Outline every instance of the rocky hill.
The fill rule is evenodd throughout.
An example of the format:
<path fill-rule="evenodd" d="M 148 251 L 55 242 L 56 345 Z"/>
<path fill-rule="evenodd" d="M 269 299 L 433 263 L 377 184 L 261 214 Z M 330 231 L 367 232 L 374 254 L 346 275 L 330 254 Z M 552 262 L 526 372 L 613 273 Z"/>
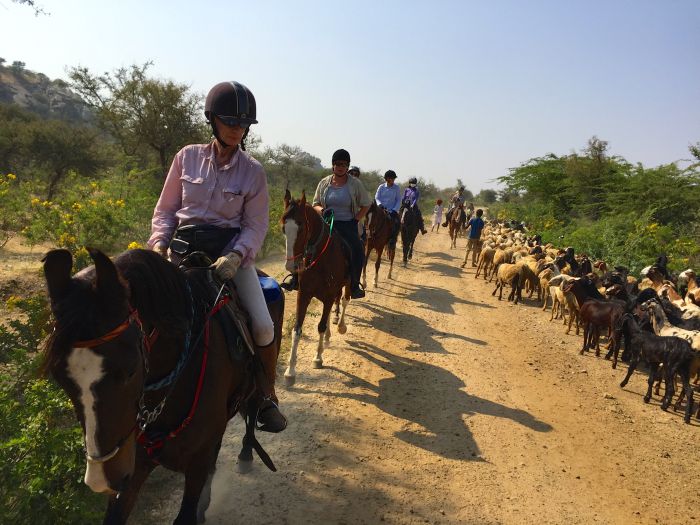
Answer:
<path fill-rule="evenodd" d="M 27 110 L 46 118 L 58 119 L 76 123 L 81 122 L 85 123 L 94 121 L 94 117 L 91 110 L 79 95 L 70 90 L 67 83 L 59 79 L 52 80 L 42 73 L 36 73 L 26 69 L 19 63 L 15 62 L 12 66 L 7 66 L 0 64 L 0 103 L 11 104 L 16 104 Z"/>

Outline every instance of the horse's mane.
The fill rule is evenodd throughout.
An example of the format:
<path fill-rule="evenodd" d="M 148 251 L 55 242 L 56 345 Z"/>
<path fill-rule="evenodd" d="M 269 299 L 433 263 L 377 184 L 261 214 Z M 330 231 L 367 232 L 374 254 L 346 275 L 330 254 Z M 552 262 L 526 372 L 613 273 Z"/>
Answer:
<path fill-rule="evenodd" d="M 187 325 L 193 323 L 193 312 L 199 309 L 194 306 L 202 301 L 202 286 L 186 276 L 184 272 L 156 253 L 148 250 L 129 250 L 114 258 L 115 265 L 129 286 L 131 306 L 138 310 L 141 320 L 163 333 L 178 335 L 184 333 Z"/>

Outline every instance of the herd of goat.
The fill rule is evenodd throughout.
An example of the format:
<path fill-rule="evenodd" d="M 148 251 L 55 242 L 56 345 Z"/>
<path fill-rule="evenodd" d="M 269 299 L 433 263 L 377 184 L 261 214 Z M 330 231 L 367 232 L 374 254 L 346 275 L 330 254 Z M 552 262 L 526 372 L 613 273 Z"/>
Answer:
<path fill-rule="evenodd" d="M 660 408 L 666 410 L 673 401 L 678 377 L 682 384 L 673 410 L 678 410 L 685 401 L 685 423 L 690 422 L 693 405 L 693 389 L 690 383 L 692 377 L 697 385 L 700 371 L 700 291 L 695 273 L 689 269 L 674 277 L 668 270 L 666 256 L 660 256 L 654 264 L 642 270 L 641 280 L 631 276 L 626 268 L 618 266 L 610 270 L 604 261 L 592 261 L 585 255 L 575 255 L 573 249 L 559 250 L 548 244 L 542 245 L 539 237 L 528 237 L 525 233 L 494 222 L 487 225 L 482 235 L 483 241 L 475 276 L 496 283 L 492 294 L 502 299 L 504 288 L 511 288 L 507 299 L 517 304 L 522 298 L 523 290 L 531 299 L 536 292 L 544 312 L 551 303 L 550 320 L 563 319 L 567 335 L 574 327 L 577 335 L 583 331 L 583 343 L 580 354 L 595 348 L 596 356 L 600 356 L 600 335 L 605 334 L 608 339 L 606 359 L 612 359 L 612 368 L 617 366 L 619 350 L 623 348 L 621 359 L 630 363 L 621 387 L 625 386 L 640 361 L 649 363 L 648 389 L 643 401 L 650 402 L 653 388 L 658 396 L 662 380 L 666 387 Z M 700 420 L 700 408 L 695 416 Z"/>

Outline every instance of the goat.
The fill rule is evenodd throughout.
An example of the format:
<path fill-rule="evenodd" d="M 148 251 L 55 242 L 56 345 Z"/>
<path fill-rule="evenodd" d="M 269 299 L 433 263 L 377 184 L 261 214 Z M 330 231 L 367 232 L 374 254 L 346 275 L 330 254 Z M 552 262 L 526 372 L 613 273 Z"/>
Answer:
<path fill-rule="evenodd" d="M 696 354 L 685 339 L 674 337 L 663 337 L 641 330 L 631 313 L 625 313 L 620 319 L 617 330 L 626 324 L 631 341 L 631 346 L 633 350 L 626 376 L 620 384 L 621 388 L 625 387 L 641 359 L 649 364 L 648 388 L 644 398 L 645 404 L 650 402 L 654 380 L 659 365 L 663 365 L 665 383 L 666 387 L 661 407 L 665 411 L 672 401 L 675 390 L 674 377 L 677 372 L 682 377 L 683 391 L 687 397 L 687 403 L 684 422 L 689 423 L 693 402 L 689 380 L 691 367 L 696 358 Z"/>

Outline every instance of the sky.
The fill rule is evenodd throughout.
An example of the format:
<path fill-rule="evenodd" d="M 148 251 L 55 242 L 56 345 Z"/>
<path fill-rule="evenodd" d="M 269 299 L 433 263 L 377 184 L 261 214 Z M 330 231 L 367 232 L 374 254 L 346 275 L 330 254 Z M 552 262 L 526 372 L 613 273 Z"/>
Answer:
<path fill-rule="evenodd" d="M 213 84 L 234 79 L 250 87 L 257 100 L 259 124 L 252 129 L 268 147 L 287 144 L 302 148 L 329 165 L 333 151 L 342 147 L 350 152 L 353 164 L 369 169 L 397 171 L 399 183 L 417 175 L 442 187 L 454 186 L 460 178 L 471 192 L 500 187 L 496 179 L 531 158 L 551 153 L 563 155 L 582 150 L 593 135 L 609 142 L 610 153 L 649 167 L 690 158 L 687 145 L 700 141 L 700 0 L 476 1 L 324 1 L 36 0 L 48 14 L 36 16 L 30 8 L 5 0 L 0 0 L 0 55 L 8 61 L 23 60 L 27 69 L 67 80 L 67 67 L 84 66 L 96 73 L 153 60 L 151 75 L 185 84 L 204 97 Z"/>

